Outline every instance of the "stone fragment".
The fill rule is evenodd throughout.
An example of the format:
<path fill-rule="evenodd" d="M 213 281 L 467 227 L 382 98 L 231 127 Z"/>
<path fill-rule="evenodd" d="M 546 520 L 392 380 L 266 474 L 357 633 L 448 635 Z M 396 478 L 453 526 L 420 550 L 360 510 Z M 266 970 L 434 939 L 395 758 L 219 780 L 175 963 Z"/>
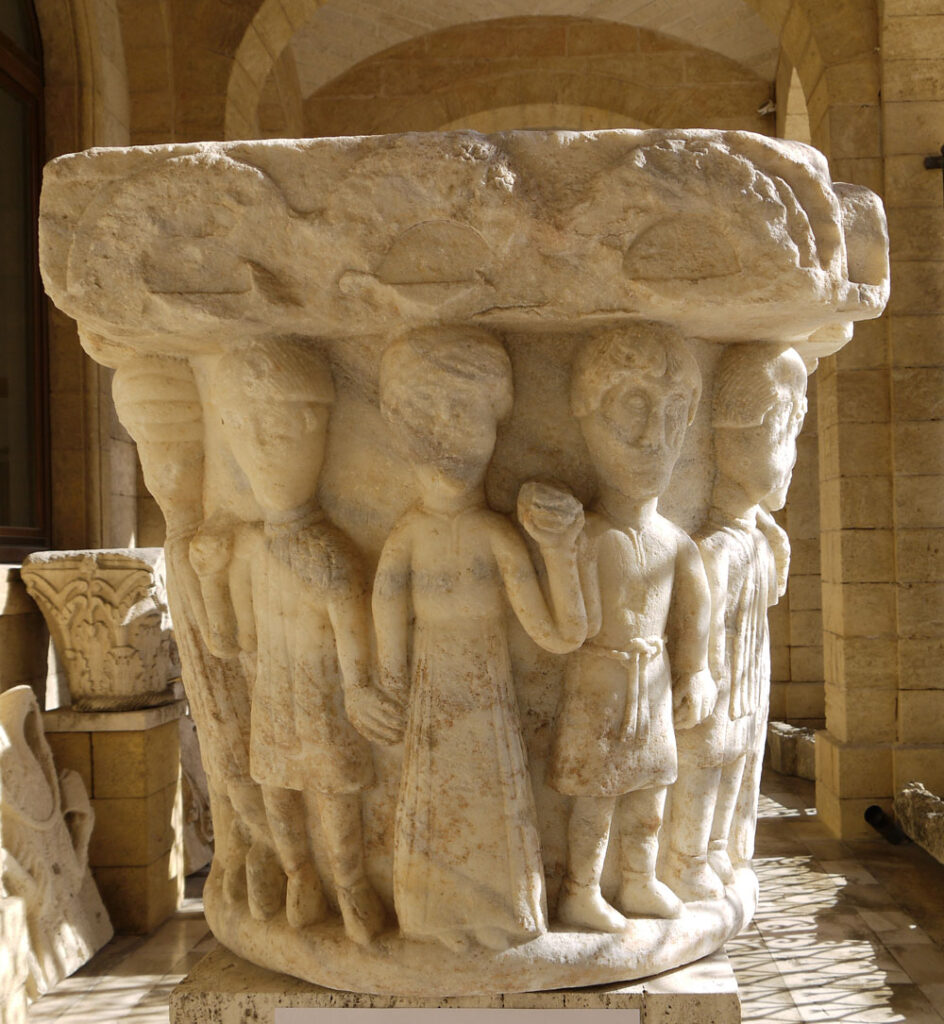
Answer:
<path fill-rule="evenodd" d="M 921 782 L 910 782 L 896 793 L 894 801 L 894 812 L 898 823 L 905 833 L 940 862 L 944 863 L 944 799 L 928 790 Z"/>
<path fill-rule="evenodd" d="M 776 772 L 811 780 L 815 780 L 815 730 L 809 728 L 793 726 L 787 723 L 774 721 L 769 723 L 767 731 L 767 757 L 769 765 Z"/>
<path fill-rule="evenodd" d="M 172 681 L 179 673 L 179 664 L 168 612 L 163 552 L 159 549 L 104 550 L 39 552 L 26 557 L 21 572 L 25 586 L 42 611 L 65 669 L 74 708 L 87 711 L 126 710 L 166 703 L 173 699 Z"/>
<path fill-rule="evenodd" d="M 88 849 L 94 816 L 81 778 L 67 769 L 57 776 L 52 755 L 43 733 L 41 713 L 32 690 L 23 685 L 0 694 L 0 896 L 22 899 L 29 939 L 27 993 L 33 1000 L 80 967 L 113 936 L 112 928 L 88 867 Z M 11 933 L 16 930 L 11 916 Z"/>

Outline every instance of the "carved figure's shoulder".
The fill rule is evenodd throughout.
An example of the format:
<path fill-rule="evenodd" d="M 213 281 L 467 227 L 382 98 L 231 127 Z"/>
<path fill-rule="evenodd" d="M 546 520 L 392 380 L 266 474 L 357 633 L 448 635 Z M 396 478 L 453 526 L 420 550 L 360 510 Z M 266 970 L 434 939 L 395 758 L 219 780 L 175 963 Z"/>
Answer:
<path fill-rule="evenodd" d="M 340 529 L 329 523 L 321 523 L 300 531 L 293 568 L 309 583 L 326 592 L 350 591 L 363 588 L 363 575 L 361 557 L 354 542 Z"/>

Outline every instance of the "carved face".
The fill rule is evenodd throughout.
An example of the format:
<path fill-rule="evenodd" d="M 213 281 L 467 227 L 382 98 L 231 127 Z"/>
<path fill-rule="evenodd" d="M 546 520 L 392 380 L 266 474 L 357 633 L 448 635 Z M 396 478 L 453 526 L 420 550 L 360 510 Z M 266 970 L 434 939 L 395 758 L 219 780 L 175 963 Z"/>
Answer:
<path fill-rule="evenodd" d="M 496 442 L 497 422 L 490 396 L 468 387 L 456 387 L 453 381 L 443 378 L 435 378 L 431 387 L 419 386 L 408 402 L 400 406 L 398 425 L 412 456 L 419 464 L 433 469 L 445 478 L 465 483 L 473 482 L 483 475 L 491 458 Z"/>
<path fill-rule="evenodd" d="M 274 401 L 267 403 L 246 398 L 240 405 L 233 403 L 222 411 L 223 427 L 238 462 L 248 478 L 256 499 L 265 510 L 272 512 L 290 511 L 310 500 L 315 494 L 323 461 L 330 406 L 310 401 Z"/>
<path fill-rule="evenodd" d="M 602 481 L 627 494 L 644 500 L 659 496 L 667 487 L 682 446 L 690 412 L 691 397 L 681 389 L 654 378 L 639 377 L 612 389 L 605 395 L 598 409 L 581 420 L 581 424 L 590 454 Z"/>
<path fill-rule="evenodd" d="M 720 474 L 738 483 L 752 504 L 764 503 L 771 510 L 783 508 L 797 456 L 796 439 L 803 422 L 803 410 L 800 404 L 792 400 L 776 402 L 766 413 L 762 422 L 758 426 L 717 428 L 715 437 L 716 457 Z"/>

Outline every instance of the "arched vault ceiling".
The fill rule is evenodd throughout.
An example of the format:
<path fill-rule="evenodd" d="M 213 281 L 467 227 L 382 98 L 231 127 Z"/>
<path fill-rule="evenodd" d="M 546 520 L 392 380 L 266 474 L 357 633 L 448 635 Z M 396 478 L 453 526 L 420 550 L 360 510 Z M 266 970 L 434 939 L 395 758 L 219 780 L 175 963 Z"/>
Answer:
<path fill-rule="evenodd" d="M 774 77 L 778 47 L 777 38 L 754 8 L 743 0 L 549 0 L 349 0 L 326 0 L 296 33 L 291 41 L 303 99 L 363 59 L 407 40 L 458 24 L 519 16 L 568 16 L 622 22 L 657 31 L 724 55 L 771 81 Z"/>

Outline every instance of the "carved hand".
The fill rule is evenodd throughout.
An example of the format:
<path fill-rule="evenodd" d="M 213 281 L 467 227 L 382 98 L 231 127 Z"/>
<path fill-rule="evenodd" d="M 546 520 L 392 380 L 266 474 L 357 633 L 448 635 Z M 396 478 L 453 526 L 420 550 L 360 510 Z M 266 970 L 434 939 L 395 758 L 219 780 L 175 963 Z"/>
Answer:
<path fill-rule="evenodd" d="M 673 699 L 674 721 L 676 729 L 681 730 L 692 728 L 705 720 L 713 711 L 717 698 L 717 687 L 708 669 L 703 669 L 690 676 L 682 676 L 675 682 Z"/>
<path fill-rule="evenodd" d="M 372 686 L 358 686 L 349 688 L 345 692 L 345 707 L 349 720 L 362 735 L 369 740 L 384 744 L 394 744 L 402 738 L 405 725 L 405 711 L 399 705 Z"/>
<path fill-rule="evenodd" d="M 542 548 L 573 547 L 584 525 L 584 512 L 580 503 L 570 492 L 554 486 L 534 481 L 524 483 L 519 492 L 517 508 L 519 522 L 528 533 Z"/>

